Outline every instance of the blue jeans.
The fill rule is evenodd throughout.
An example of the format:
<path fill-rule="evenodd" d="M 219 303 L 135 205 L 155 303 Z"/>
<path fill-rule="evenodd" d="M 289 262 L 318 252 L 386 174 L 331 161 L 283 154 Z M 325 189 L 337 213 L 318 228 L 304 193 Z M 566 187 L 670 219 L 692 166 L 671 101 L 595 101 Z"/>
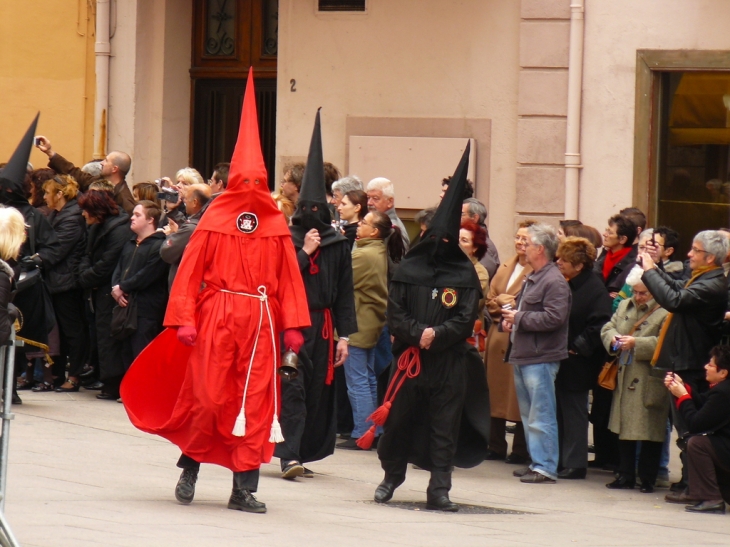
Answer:
<path fill-rule="evenodd" d="M 343 365 L 345 373 L 348 394 L 353 412 L 354 427 L 351 436 L 356 439 L 362 436 L 372 424 L 367 419 L 377 407 L 377 378 L 375 372 L 375 348 L 366 349 L 350 346 L 348 357 Z"/>
<path fill-rule="evenodd" d="M 527 365 L 513 365 L 516 391 L 528 449 L 533 463 L 530 467 L 533 471 L 538 472 L 552 479 L 557 479 L 557 470 L 559 455 L 558 430 L 557 421 L 555 388 L 554 383 L 559 367 L 559 361 Z"/>

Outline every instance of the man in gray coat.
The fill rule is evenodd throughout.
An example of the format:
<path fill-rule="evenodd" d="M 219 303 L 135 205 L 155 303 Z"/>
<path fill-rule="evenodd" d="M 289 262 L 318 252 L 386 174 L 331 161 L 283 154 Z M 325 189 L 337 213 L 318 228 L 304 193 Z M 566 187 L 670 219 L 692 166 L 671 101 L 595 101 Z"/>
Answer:
<path fill-rule="evenodd" d="M 194 184 L 187 187 L 182 198 L 189 216 L 185 222 L 179 225 L 172 219 L 168 219 L 169 224 L 165 228 L 166 239 L 160 248 L 160 255 L 163 261 L 171 265 L 168 278 L 168 289 L 171 288 L 185 249 L 204 211 L 206 204 L 211 200 L 211 190 L 208 185 Z"/>
<path fill-rule="evenodd" d="M 559 451 L 555 388 L 554 383 L 561 360 L 568 359 L 568 322 L 572 300 L 571 289 L 553 261 L 559 243 L 555 229 L 547 224 L 536 224 L 528 228 L 529 241 L 524 244 L 528 263 L 534 270 L 526 279 L 516 309 L 503 309 L 503 329 L 511 333 L 509 346 L 504 359 L 514 365 L 515 384 L 521 416 L 532 464 L 528 467 L 513 472 L 524 483 L 556 483 Z"/>

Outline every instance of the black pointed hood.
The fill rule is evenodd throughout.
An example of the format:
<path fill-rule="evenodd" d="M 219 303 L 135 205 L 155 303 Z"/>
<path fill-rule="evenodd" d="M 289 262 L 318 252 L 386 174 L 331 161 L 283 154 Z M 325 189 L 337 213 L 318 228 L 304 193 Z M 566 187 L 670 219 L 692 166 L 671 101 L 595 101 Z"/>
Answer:
<path fill-rule="evenodd" d="M 316 228 L 319 232 L 321 240 L 320 247 L 347 239 L 331 225 L 332 219 L 327 200 L 326 191 L 320 120 L 320 108 L 317 112 L 306 165 L 296 209 L 292 217 L 292 225 L 290 229 L 295 246 L 302 248 L 304 244 L 304 237 L 309 230 Z"/>
<path fill-rule="evenodd" d="M 0 203 L 13 206 L 21 206 L 28 205 L 28 201 L 24 190 L 24 182 L 27 171 L 28 163 L 33 144 L 39 117 L 38 113 L 26 132 L 15 151 L 9 160 L 6 166 L 0 170 Z"/>
<path fill-rule="evenodd" d="M 468 142 L 465 150 L 440 204 L 429 227 L 423 235 L 420 242 L 407 253 L 394 274 L 393 281 L 436 288 L 450 287 L 476 288 L 481 291 L 481 286 L 474 266 L 471 261 L 458 245 L 464 192 L 466 186 L 470 147 Z"/>

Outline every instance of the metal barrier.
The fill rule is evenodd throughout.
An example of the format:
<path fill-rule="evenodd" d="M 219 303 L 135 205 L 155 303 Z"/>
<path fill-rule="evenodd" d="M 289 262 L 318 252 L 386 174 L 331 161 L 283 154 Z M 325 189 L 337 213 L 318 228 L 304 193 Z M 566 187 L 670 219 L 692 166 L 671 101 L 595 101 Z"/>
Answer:
<path fill-rule="evenodd" d="M 0 379 L 2 379 L 2 408 L 0 414 L 2 422 L 2 436 L 0 440 L 0 544 L 4 547 L 21 547 L 14 535 L 4 514 L 6 491 L 9 445 L 10 421 L 15 418 L 11 410 L 13 389 L 15 380 L 14 375 L 15 348 L 23 345 L 23 341 L 17 341 L 13 332 L 7 345 L 0 346 Z"/>

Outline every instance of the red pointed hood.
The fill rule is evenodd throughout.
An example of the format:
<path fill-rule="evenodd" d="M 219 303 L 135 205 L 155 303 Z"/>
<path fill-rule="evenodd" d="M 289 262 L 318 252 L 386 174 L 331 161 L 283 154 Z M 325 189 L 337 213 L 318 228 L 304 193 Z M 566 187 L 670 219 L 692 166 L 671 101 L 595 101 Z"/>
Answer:
<path fill-rule="evenodd" d="M 245 237 L 257 237 L 290 236 L 289 230 L 284 216 L 277 208 L 268 188 L 266 167 L 261 150 L 253 75 L 252 67 L 249 74 L 245 93 L 238 137 L 230 167 L 227 189 L 212 202 L 201 219 L 196 229 Z"/>

